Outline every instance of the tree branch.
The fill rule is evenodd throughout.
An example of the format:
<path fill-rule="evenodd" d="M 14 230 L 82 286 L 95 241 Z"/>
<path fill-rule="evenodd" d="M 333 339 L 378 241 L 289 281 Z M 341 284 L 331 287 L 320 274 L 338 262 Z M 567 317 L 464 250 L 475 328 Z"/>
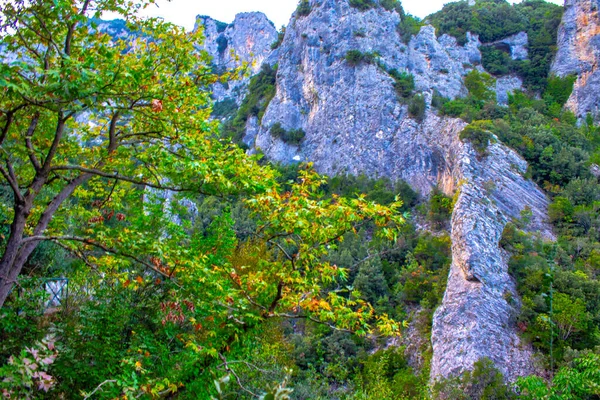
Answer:
<path fill-rule="evenodd" d="M 236 381 L 239 387 L 244 391 L 254 397 L 258 398 L 259 396 L 251 391 L 244 387 L 239 377 L 235 372 L 234 370 L 230 368 L 226 359 L 223 355 L 219 353 L 220 358 L 223 363 L 222 365 L 224 366 L 226 371 L 232 374 L 236 379 Z"/>
<path fill-rule="evenodd" d="M 0 172 L 8 183 L 13 191 L 15 196 L 18 201 L 18 202 L 23 203 L 24 199 L 19 188 L 18 183 L 14 181 L 8 172 L 4 167 L 0 165 Z"/>
<path fill-rule="evenodd" d="M 31 139 L 37 128 L 39 120 L 40 115 L 38 111 L 33 117 L 25 137 L 26 145 L 29 154 L 29 158 L 36 171 L 39 171 L 42 167 L 39 161 L 35 155 L 35 150 L 32 143 Z"/>
<path fill-rule="evenodd" d="M 91 398 L 100 388 L 106 384 L 112 383 L 116 383 L 118 381 L 114 380 L 106 380 L 97 386 L 90 394 L 86 395 L 83 400 L 87 400 Z"/>
<path fill-rule="evenodd" d="M 26 245 L 26 244 L 43 241 L 51 241 L 55 242 L 66 241 L 78 242 L 98 248 L 106 252 L 132 260 L 138 263 L 160 275 L 169 279 L 173 279 L 169 275 L 161 271 L 154 266 L 146 262 L 135 256 L 106 246 L 91 239 L 73 236 L 31 236 L 22 240 L 22 244 Z"/>
<path fill-rule="evenodd" d="M 79 171 L 88 174 L 127 182 L 138 185 L 161 190 L 166 190 L 174 192 L 194 192 L 202 194 L 207 194 L 196 188 L 187 188 L 170 186 L 148 182 L 121 175 L 117 173 L 110 173 L 95 169 L 86 168 L 78 166 L 66 165 L 52 167 L 52 171 L 68 170 L 75 171 Z"/>

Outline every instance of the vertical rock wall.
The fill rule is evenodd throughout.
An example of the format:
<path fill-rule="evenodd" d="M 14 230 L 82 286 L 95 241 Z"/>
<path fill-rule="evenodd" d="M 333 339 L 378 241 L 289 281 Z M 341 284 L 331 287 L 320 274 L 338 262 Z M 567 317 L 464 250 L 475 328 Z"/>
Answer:
<path fill-rule="evenodd" d="M 455 39 L 444 35 L 438 39 L 432 26 L 426 26 L 407 43 L 403 43 L 396 29 L 401 17 L 380 7 L 362 12 L 349 6 L 348 0 L 311 0 L 312 12 L 307 16 L 293 16 L 280 49 L 277 91 L 261 122 L 252 124 L 252 139 L 256 135 L 255 146 L 273 160 L 283 162 L 312 161 L 319 171 L 329 174 L 350 173 L 403 179 L 425 196 L 437 184 L 447 193 L 461 190 L 452 220 L 452 245 L 453 261 L 446 294 L 433 322 L 433 345 L 432 378 L 450 376 L 471 368 L 482 357 L 491 358 L 510 381 L 532 371 L 531 351 L 519 341 L 514 321 L 519 305 L 514 283 L 509 275 L 505 255 L 499 246 L 500 236 L 506 223 L 528 206 L 533 212 L 536 229 L 548 230 L 544 223 L 547 201 L 543 193 L 531 182 L 523 178 L 527 165 L 515 152 L 498 143 L 491 145 L 486 156 L 478 156 L 471 146 L 459 140 L 459 134 L 466 124 L 462 120 L 439 117 L 429 105 L 434 91 L 451 98 L 466 95 L 463 78 L 472 69 L 482 69 L 478 38 L 470 35 L 465 47 L 458 46 Z M 426 98 L 428 106 L 423 123 L 409 117 L 406 104 L 396 95 L 389 69 L 410 72 L 415 78 L 416 90 Z M 306 137 L 300 146 L 289 145 L 269 135 L 270 126 L 278 122 L 286 129 L 304 129 Z M 353 65 L 344 58 L 349 50 L 358 50 L 364 54 L 376 54 L 380 63 L 364 62 Z M 509 89 L 519 83 L 506 81 L 499 85 Z"/>
<path fill-rule="evenodd" d="M 570 75 L 578 75 L 575 83 L 573 92 L 566 106 L 571 109 L 578 117 L 583 118 L 589 114 L 600 120 L 600 71 L 599 67 L 600 57 L 600 0 L 565 0 L 565 11 L 558 35 L 558 51 L 551 72 L 562 77 Z"/>
<path fill-rule="evenodd" d="M 251 13 L 239 13 L 231 24 L 226 24 L 206 16 L 197 17 L 196 29 L 202 26 L 204 30 L 205 40 L 202 46 L 213 58 L 213 62 L 216 68 L 224 70 L 237 68 L 244 63 L 249 63 L 250 70 L 246 76 L 239 80 L 231 82 L 226 86 L 219 84 L 215 85 L 213 89 L 215 100 L 219 101 L 229 98 L 234 99 L 239 104 L 243 98 L 250 76 L 259 72 L 262 65 L 273 53 L 272 44 L 277 41 L 278 33 L 273 23 L 262 13 L 256 12 Z"/>

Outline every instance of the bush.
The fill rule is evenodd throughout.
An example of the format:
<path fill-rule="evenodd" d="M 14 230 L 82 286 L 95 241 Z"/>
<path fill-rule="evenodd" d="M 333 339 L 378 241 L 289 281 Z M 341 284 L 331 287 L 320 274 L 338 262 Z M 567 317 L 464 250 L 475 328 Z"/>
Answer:
<path fill-rule="evenodd" d="M 489 101 L 494 99 L 496 95 L 494 90 L 495 82 L 494 78 L 486 73 L 481 73 L 477 70 L 473 70 L 465 77 L 464 81 L 465 85 L 468 90 L 470 95 L 477 100 L 484 101 Z"/>
<path fill-rule="evenodd" d="M 454 400 L 465 399 L 487 399 L 504 400 L 517 399 L 516 395 L 510 387 L 504 381 L 503 375 L 494 365 L 492 361 L 486 358 L 482 358 L 474 364 L 472 371 L 468 371 L 461 376 L 448 379 L 436 382 L 433 388 L 434 398 L 439 399 L 450 399 Z"/>
<path fill-rule="evenodd" d="M 410 116 L 419 122 L 423 122 L 425 117 L 426 109 L 426 104 L 424 96 L 419 94 L 414 96 L 411 100 L 408 109 Z"/>
<path fill-rule="evenodd" d="M 556 103 L 562 108 L 566 103 L 572 93 L 574 84 L 577 78 L 577 77 L 572 75 L 564 78 L 553 76 L 548 79 L 548 85 L 544 94 L 544 98 L 547 103 Z"/>
<path fill-rule="evenodd" d="M 218 118 L 228 118 L 236 114 L 238 108 L 237 104 L 235 100 L 230 98 L 225 99 L 214 103 L 212 115 Z"/>
<path fill-rule="evenodd" d="M 355 66 L 364 63 L 369 64 L 373 63 L 376 57 L 374 53 L 363 53 L 358 50 L 350 50 L 345 54 L 345 59 L 350 65 Z"/>
<path fill-rule="evenodd" d="M 388 11 L 391 11 L 396 10 L 400 15 L 404 15 L 404 11 L 400 2 L 401 1 L 395 0 L 381 0 L 380 3 L 382 7 Z"/>
<path fill-rule="evenodd" d="M 464 141 L 469 141 L 480 156 L 485 154 L 492 136 L 493 123 L 487 119 L 482 121 L 476 121 L 468 125 L 460 134 L 460 139 Z"/>
<path fill-rule="evenodd" d="M 400 73 L 397 69 L 393 69 L 388 71 L 389 75 L 394 79 L 394 87 L 398 95 L 402 98 L 408 98 L 412 95 L 415 88 L 414 76 L 406 72 Z"/>
<path fill-rule="evenodd" d="M 235 117 L 222 126 L 222 135 L 230 138 L 236 143 L 241 144 L 246 128 L 247 121 L 250 117 L 254 116 L 261 120 L 270 102 L 275 95 L 276 91 L 276 84 L 277 66 L 273 68 L 267 64 L 263 64 L 261 70 L 258 74 L 251 78 L 248 88 L 248 92 L 241 105 Z"/>
<path fill-rule="evenodd" d="M 278 36 L 276 41 L 271 44 L 271 49 L 274 50 L 280 47 L 283 42 L 285 36 L 286 28 L 285 26 L 282 26 L 281 30 L 278 32 Z"/>
<path fill-rule="evenodd" d="M 294 129 L 287 131 L 282 127 L 281 123 L 277 122 L 271 126 L 270 131 L 271 135 L 282 140 L 284 142 L 291 145 L 299 145 L 302 141 L 306 135 L 303 129 Z"/>
<path fill-rule="evenodd" d="M 423 25 L 424 25 L 420 19 L 409 14 L 401 13 L 401 22 L 397 26 L 397 31 L 401 38 L 406 45 L 410 40 L 413 35 L 417 35 Z"/>
<path fill-rule="evenodd" d="M 307 16 L 311 13 L 312 9 L 310 5 L 308 0 L 301 0 L 296 10 L 296 14 L 299 16 Z"/>
<path fill-rule="evenodd" d="M 437 186 L 432 192 L 427 207 L 426 219 L 434 225 L 434 228 L 439 229 L 449 222 L 454 208 L 454 202 L 452 198 L 444 194 Z"/>
<path fill-rule="evenodd" d="M 349 2 L 350 6 L 358 9 L 362 11 L 365 11 L 370 9 L 376 7 L 376 3 L 372 0 L 350 0 Z"/>
<path fill-rule="evenodd" d="M 509 53 L 494 46 L 485 46 L 481 48 L 482 58 L 482 64 L 486 71 L 493 75 L 500 76 L 509 74 L 513 69 L 513 61 Z"/>

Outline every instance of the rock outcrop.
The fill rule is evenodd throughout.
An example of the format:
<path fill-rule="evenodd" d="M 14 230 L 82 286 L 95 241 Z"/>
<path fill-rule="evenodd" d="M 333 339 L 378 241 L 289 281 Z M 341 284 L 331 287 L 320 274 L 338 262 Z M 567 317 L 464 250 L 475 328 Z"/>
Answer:
<path fill-rule="evenodd" d="M 425 196 L 437 185 L 448 194 L 460 190 L 452 221 L 453 260 L 448 287 L 442 305 L 435 314 L 432 337 L 434 353 L 431 369 L 432 378 L 447 377 L 471 368 L 482 357 L 491 358 L 510 381 L 532 371 L 531 352 L 518 338 L 514 321 L 519 305 L 514 283 L 508 274 L 506 257 L 499 245 L 500 236 L 506 223 L 528 208 L 533 212 L 533 229 L 549 232 L 544 222 L 548 202 L 542 191 L 523 177 L 528 165 L 515 152 L 498 143 L 491 144 L 486 155 L 478 155 L 470 144 L 460 141 L 459 134 L 466 125 L 462 120 L 438 116 L 430 104 L 435 91 L 451 99 L 467 94 L 462 79 L 472 69 L 482 70 L 479 38 L 470 34 L 466 46 L 459 46 L 454 38 L 444 35 L 437 39 L 433 27 L 425 26 L 405 44 L 396 30 L 401 16 L 379 7 L 362 12 L 350 6 L 347 0 L 310 0 L 311 11 L 308 16 L 293 16 L 279 52 L 277 92 L 261 121 L 250 120 L 247 139 L 273 160 L 283 162 L 312 161 L 320 172 L 331 174 L 365 174 L 405 180 Z M 390 73 L 392 69 L 413 74 L 417 90 L 427 101 L 422 123 L 410 117 L 405 99 L 399 99 Z M 271 136 L 269 130 L 274 123 L 280 123 L 286 130 L 301 129 L 307 134 L 300 145 L 291 145 Z M 367 56 L 362 62 L 352 63 L 345 58 L 349 50 L 357 50 Z M 519 85 L 516 79 L 510 78 L 498 84 L 503 93 Z"/>
<path fill-rule="evenodd" d="M 565 11 L 558 35 L 558 51 L 551 71 L 558 76 L 563 77 L 570 75 L 578 75 L 575 83 L 573 92 L 566 106 L 573 111 L 578 117 L 583 118 L 590 114 L 598 120 L 600 116 L 600 70 L 599 66 L 600 58 L 600 0 L 565 0 Z"/>
<path fill-rule="evenodd" d="M 213 63 L 218 70 L 230 70 L 240 66 L 244 63 L 248 63 L 250 68 L 249 74 L 239 80 L 233 81 L 226 85 L 217 84 L 213 89 L 214 100 L 221 101 L 228 98 L 232 98 L 239 104 L 243 98 L 244 92 L 250 76 L 259 72 L 261 65 L 273 54 L 272 44 L 276 42 L 278 36 L 278 32 L 274 25 L 263 13 L 257 12 L 237 14 L 234 21 L 229 25 L 206 16 L 197 16 L 196 29 L 203 26 L 205 38 L 202 49 L 207 51 L 213 58 Z"/>

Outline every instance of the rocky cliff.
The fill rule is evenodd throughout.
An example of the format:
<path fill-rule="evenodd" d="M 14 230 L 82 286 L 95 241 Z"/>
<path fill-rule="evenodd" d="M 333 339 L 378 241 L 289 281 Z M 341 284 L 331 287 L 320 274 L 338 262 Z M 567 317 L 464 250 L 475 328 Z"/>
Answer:
<path fill-rule="evenodd" d="M 600 58 L 600 0 L 565 0 L 565 11 L 562 23 L 559 29 L 558 50 L 552 69 L 553 73 L 559 76 L 578 75 L 575 83 L 573 92 L 566 105 L 580 118 L 586 117 L 588 113 L 596 118 L 600 118 L 600 70 L 599 66 Z"/>
<path fill-rule="evenodd" d="M 466 46 L 459 46 L 454 38 L 445 35 L 437 38 L 433 27 L 425 26 L 405 44 L 397 29 L 401 15 L 378 6 L 363 12 L 351 7 L 346 0 L 312 0 L 310 15 L 294 15 L 288 27 L 279 54 L 276 94 L 261 121 L 250 119 L 246 141 L 265 153 L 270 159 L 283 162 L 312 161 L 321 172 L 329 174 L 365 174 L 405 180 L 422 194 L 427 195 L 435 185 L 449 194 L 461 190 L 452 220 L 453 263 L 443 304 L 435 314 L 432 337 L 434 353 L 431 370 L 432 378 L 457 374 L 469 368 L 482 357 L 490 357 L 509 379 L 532 372 L 531 353 L 520 341 L 515 329 L 514 318 L 518 310 L 517 292 L 507 270 L 506 257 L 498 245 L 504 225 L 527 207 L 533 211 L 535 229 L 549 230 L 544 225 L 547 203 L 545 195 L 531 182 L 522 177 L 528 166 L 515 152 L 498 143 L 493 144 L 485 156 L 478 155 L 471 145 L 459 140 L 459 134 L 466 124 L 462 120 L 440 117 L 430 105 L 434 92 L 450 98 L 466 95 L 463 77 L 473 69 L 482 70 L 479 38 L 470 34 Z M 425 98 L 427 109 L 422 123 L 410 117 L 406 101 L 398 97 L 390 71 L 395 70 L 414 75 L 416 90 Z M 270 135 L 270 128 L 277 123 L 287 130 L 303 129 L 306 135 L 300 146 L 286 143 Z M 520 87 L 520 79 L 506 78 L 498 82 L 499 100 L 505 99 L 507 91 Z M 525 36 L 506 39 L 515 48 L 514 57 L 522 59 Z M 352 50 L 371 57 L 359 62 L 350 62 L 345 55 Z"/>
<path fill-rule="evenodd" d="M 197 16 L 196 30 L 202 27 L 205 38 L 202 49 L 207 51 L 213 58 L 213 63 L 218 70 L 233 69 L 240 66 L 244 63 L 248 63 L 250 69 L 241 79 L 231 82 L 227 85 L 216 84 L 214 88 L 214 94 L 215 100 L 219 101 L 229 98 L 234 99 L 239 104 L 243 97 L 250 76 L 257 73 L 262 65 L 273 52 L 272 45 L 277 41 L 278 33 L 274 25 L 263 13 L 255 12 L 251 13 L 243 13 L 236 15 L 235 20 L 229 25 L 206 16 Z"/>
<path fill-rule="evenodd" d="M 519 306 L 515 285 L 508 273 L 507 256 L 498 245 L 505 224 L 527 208 L 533 212 L 531 229 L 552 235 L 545 223 L 547 200 L 542 191 L 524 177 L 528 165 L 514 151 L 497 142 L 490 145 L 485 155 L 478 154 L 471 145 L 460 140 L 459 135 L 466 125 L 462 120 L 440 116 L 431 104 L 434 93 L 450 98 L 465 96 L 464 76 L 474 69 L 482 71 L 479 37 L 469 34 L 467 43 L 461 47 L 453 37 L 445 35 L 438 38 L 433 27 L 424 25 L 418 34 L 409 38 L 398 30 L 402 15 L 379 6 L 362 11 L 350 6 L 347 0 L 310 0 L 310 12 L 292 16 L 281 47 L 271 54 L 265 44 L 274 41 L 274 32 L 263 23 L 268 40 L 262 42 L 261 59 L 278 64 L 276 94 L 261 120 L 249 118 L 244 142 L 263 152 L 272 160 L 287 163 L 311 160 L 319 171 L 328 174 L 365 174 L 405 180 L 425 197 L 436 185 L 449 195 L 460 191 L 452 219 L 452 265 L 445 297 L 434 317 L 432 339 L 434 353 L 431 368 L 432 378 L 452 376 L 470 368 L 482 357 L 490 358 L 509 380 L 532 372 L 531 350 L 519 341 L 514 322 Z M 206 47 L 220 64 L 231 62 L 230 56 L 219 50 L 217 40 L 224 35 L 240 55 L 251 53 L 235 47 L 247 41 L 228 39 L 239 26 L 222 28 L 206 17 L 203 21 L 209 39 Z M 415 92 L 425 100 L 425 111 L 419 121 L 411 116 L 408 109 L 409 98 L 399 96 L 394 84 L 400 72 L 414 76 Z M 526 58 L 527 35 L 519 34 L 497 42 L 510 47 L 514 59 Z M 299 145 L 284 142 L 269 132 L 276 123 L 286 130 L 304 130 L 305 136 Z M 515 76 L 497 80 L 498 101 L 505 104 L 508 92 L 521 87 L 521 80 Z M 254 31 L 245 33 L 252 38 L 258 36 Z"/>

